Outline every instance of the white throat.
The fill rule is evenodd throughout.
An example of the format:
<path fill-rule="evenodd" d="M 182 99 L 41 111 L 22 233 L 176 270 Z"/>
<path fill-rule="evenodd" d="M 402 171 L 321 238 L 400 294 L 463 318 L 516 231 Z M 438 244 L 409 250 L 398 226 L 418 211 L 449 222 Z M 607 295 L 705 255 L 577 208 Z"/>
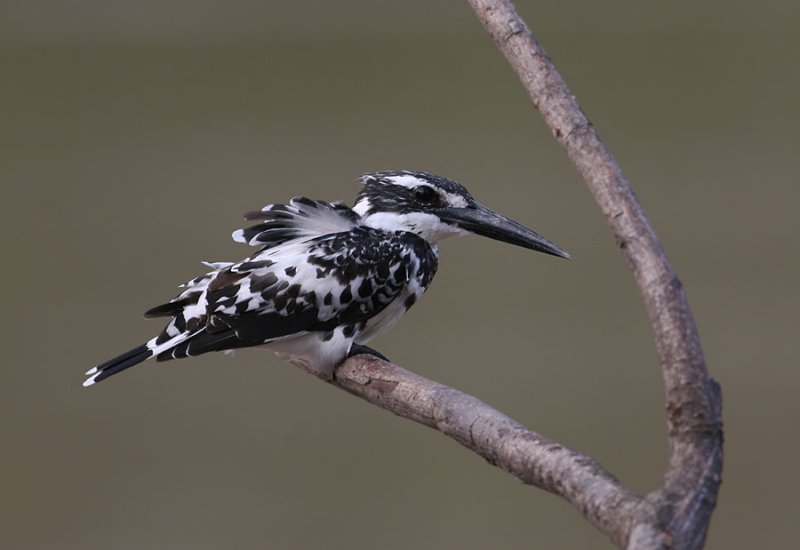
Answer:
<path fill-rule="evenodd" d="M 402 213 L 386 212 L 378 212 L 362 217 L 362 224 L 377 229 L 388 231 L 407 231 L 417 235 L 434 245 L 446 237 L 471 235 L 471 233 L 456 226 L 443 223 L 436 215 L 420 212 Z"/>

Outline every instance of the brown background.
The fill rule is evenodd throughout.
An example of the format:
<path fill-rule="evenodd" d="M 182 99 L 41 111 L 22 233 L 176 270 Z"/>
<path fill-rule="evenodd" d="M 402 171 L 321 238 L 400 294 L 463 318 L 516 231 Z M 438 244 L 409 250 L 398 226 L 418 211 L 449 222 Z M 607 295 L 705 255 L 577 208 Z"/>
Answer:
<path fill-rule="evenodd" d="M 551 438 L 590 454 L 641 493 L 658 487 L 666 459 L 662 387 L 646 319 L 630 276 L 593 201 L 464 2 L 82 2 L 4 0 L 0 5 L 0 179 L 2 183 L 3 365 L 0 371 L 0 544 L 5 548 L 109 549 L 326 548 L 605 548 L 610 544 L 562 501 L 519 483 L 443 437 L 325 386 L 260 349 L 136 369 L 89 390 L 81 388 L 83 370 L 150 337 L 160 326 L 140 319 L 142 311 L 173 295 L 177 284 L 203 271 L 198 260 L 236 260 L 251 250 L 228 240 L 242 212 L 296 195 L 351 200 L 364 171 L 404 168 L 431 170 L 465 182 L 480 200 L 550 236 L 575 256 L 569 263 L 478 238 L 443 243 L 441 270 L 429 294 L 377 347 L 401 365 L 475 395 Z M 798 539 L 798 310 L 798 79 L 800 4 L 793 2 L 580 2 L 519 4 L 634 185 L 689 292 L 713 375 L 723 384 L 727 446 L 724 482 L 709 538 L 709 548 L 791 548 Z"/>

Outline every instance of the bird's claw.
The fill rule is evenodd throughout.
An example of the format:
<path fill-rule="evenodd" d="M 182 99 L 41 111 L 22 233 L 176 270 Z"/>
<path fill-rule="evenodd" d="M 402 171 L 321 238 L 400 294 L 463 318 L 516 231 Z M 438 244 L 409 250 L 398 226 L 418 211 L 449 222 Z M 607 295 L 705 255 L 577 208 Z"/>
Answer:
<path fill-rule="evenodd" d="M 387 362 L 391 362 L 388 358 L 376 350 L 370 347 L 362 345 L 357 344 L 353 344 L 350 349 L 347 356 L 349 358 L 358 355 L 362 354 L 371 355 L 380 359 Z"/>

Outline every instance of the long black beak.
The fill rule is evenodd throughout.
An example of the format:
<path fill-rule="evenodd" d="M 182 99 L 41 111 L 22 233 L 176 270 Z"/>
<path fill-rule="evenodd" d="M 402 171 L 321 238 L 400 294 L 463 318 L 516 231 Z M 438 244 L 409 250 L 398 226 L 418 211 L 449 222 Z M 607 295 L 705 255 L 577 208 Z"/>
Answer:
<path fill-rule="evenodd" d="M 504 242 L 564 258 L 570 258 L 569 254 L 551 241 L 519 223 L 503 216 L 477 203 L 473 206 L 462 208 L 446 208 L 437 213 L 442 220 L 455 225 L 470 232 Z"/>

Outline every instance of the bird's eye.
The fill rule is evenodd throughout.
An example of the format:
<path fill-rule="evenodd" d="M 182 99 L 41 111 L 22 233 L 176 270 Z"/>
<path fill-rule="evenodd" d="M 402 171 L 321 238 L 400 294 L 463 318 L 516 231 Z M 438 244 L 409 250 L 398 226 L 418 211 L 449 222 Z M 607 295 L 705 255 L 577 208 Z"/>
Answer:
<path fill-rule="evenodd" d="M 415 198 L 421 202 L 428 203 L 432 203 L 437 201 L 439 197 L 438 193 L 431 187 L 422 185 L 424 186 L 415 187 L 414 192 Z"/>

